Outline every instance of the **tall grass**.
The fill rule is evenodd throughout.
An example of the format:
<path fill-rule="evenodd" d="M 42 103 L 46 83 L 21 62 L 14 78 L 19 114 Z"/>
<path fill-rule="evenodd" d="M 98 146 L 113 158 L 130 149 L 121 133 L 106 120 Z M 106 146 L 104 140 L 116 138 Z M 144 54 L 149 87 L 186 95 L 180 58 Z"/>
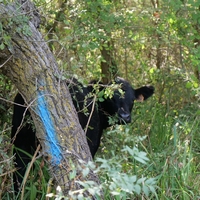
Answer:
<path fill-rule="evenodd" d="M 154 100 L 153 100 L 144 105 L 138 104 L 136 105 L 136 109 L 133 113 L 133 122 L 131 125 L 115 127 L 115 130 L 112 129 L 104 134 L 101 151 L 98 152 L 99 156 L 103 156 L 108 159 L 114 151 L 116 156 L 116 154 L 121 154 L 120 150 L 126 145 L 130 147 L 137 146 L 139 150 L 145 151 L 150 160 L 146 166 L 138 165 L 137 160 L 130 165 L 130 162 L 124 163 L 124 171 L 131 172 L 139 176 L 152 177 L 157 177 L 157 186 L 156 195 L 149 196 L 147 199 L 182 199 L 186 200 L 193 199 L 200 199 L 200 167 L 199 163 L 200 159 L 199 152 L 199 141 L 200 143 L 199 132 L 200 122 L 199 115 L 197 111 L 199 105 L 191 104 L 180 109 L 168 109 L 165 104 L 160 104 Z"/>
<path fill-rule="evenodd" d="M 187 117 L 177 116 L 172 123 L 172 127 L 170 136 L 163 147 L 158 154 L 160 158 L 155 164 L 155 166 L 159 167 L 161 171 L 159 175 L 158 184 L 159 188 L 158 192 L 160 199 L 199 199 L 199 185 L 200 187 L 198 166 L 199 161 L 198 152 L 195 152 L 195 138 L 198 137 L 199 118 L 197 115 L 196 117 L 192 116 Z M 168 132 L 166 129 L 166 135 Z"/>
<path fill-rule="evenodd" d="M 125 125 L 112 127 L 104 132 L 100 148 L 96 156 L 97 170 L 102 184 L 101 185 L 105 193 L 105 199 L 151 199 L 168 200 L 179 199 L 188 200 L 192 199 L 196 200 L 200 199 L 200 139 L 199 135 L 200 121 L 200 114 L 198 104 L 191 101 L 183 106 L 178 105 L 171 105 L 171 102 L 167 102 L 171 98 L 166 98 L 166 102 L 158 102 L 156 95 L 144 103 L 136 103 L 132 115 L 132 123 Z M 11 176 L 14 161 L 11 157 L 9 142 L 9 136 L 10 132 L 9 125 L 5 124 L 1 130 L 0 141 L 1 145 L 0 150 L 0 155 L 2 160 L 0 168 L 4 176 L 0 176 L 2 192 L 1 193 L 1 200 L 20 199 L 20 195 L 18 198 L 13 194 L 13 190 Z M 41 167 L 41 162 L 37 160 L 34 168 L 27 179 L 24 194 L 24 200 L 37 199 L 46 199 L 48 179 L 48 169 Z M 7 168 L 9 173 L 5 174 Z M 131 189 L 127 191 L 126 187 Z M 134 188 L 130 186 L 134 184 Z"/>

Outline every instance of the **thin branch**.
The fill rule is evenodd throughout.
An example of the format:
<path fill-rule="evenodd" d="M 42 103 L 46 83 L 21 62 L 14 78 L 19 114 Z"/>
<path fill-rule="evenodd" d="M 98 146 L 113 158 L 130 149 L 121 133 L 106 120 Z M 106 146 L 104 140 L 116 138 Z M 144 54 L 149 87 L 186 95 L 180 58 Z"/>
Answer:
<path fill-rule="evenodd" d="M 96 101 L 96 95 L 94 95 L 93 104 L 92 105 L 92 109 L 90 113 L 89 118 L 87 122 L 87 124 L 85 130 L 84 129 L 85 133 L 86 133 L 91 119 L 92 115 L 93 114 Z"/>
<path fill-rule="evenodd" d="M 13 56 L 12 54 L 1 66 L 0 64 L 0 68 L 2 68 Z"/>

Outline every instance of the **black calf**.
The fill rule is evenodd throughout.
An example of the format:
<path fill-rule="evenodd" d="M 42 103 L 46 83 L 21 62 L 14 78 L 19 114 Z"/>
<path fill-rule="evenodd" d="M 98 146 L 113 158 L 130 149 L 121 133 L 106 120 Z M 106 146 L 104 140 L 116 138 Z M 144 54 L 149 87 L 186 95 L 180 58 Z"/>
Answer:
<path fill-rule="evenodd" d="M 27 166 L 31 159 L 27 154 L 33 155 L 36 149 L 37 145 L 37 141 L 35 133 L 35 130 L 34 130 L 30 120 L 30 113 L 27 109 L 27 112 L 25 113 L 26 109 L 26 107 L 25 107 L 14 105 L 13 117 L 12 124 L 12 129 L 11 138 L 13 139 L 13 143 L 15 146 L 14 151 L 13 149 L 13 154 L 15 154 L 15 167 L 18 168 L 18 171 L 14 173 L 13 177 L 14 183 L 14 187 L 15 191 L 18 191 L 18 183 L 22 184 L 23 177 L 25 173 L 26 169 Z M 24 105 L 24 100 L 20 94 L 18 93 L 15 98 L 14 103 Z M 23 116 L 25 115 L 24 122 L 23 121 Z M 17 130 L 19 126 L 20 128 L 21 129 Z"/>
<path fill-rule="evenodd" d="M 98 103 L 99 107 L 99 113 L 101 122 L 101 126 L 104 130 L 105 129 L 110 126 L 109 125 L 109 121 L 108 117 L 111 116 L 115 116 L 115 114 L 118 118 L 118 122 L 115 124 L 123 124 L 130 123 L 131 121 L 131 113 L 134 103 L 134 101 L 141 101 L 145 100 L 154 94 L 154 87 L 152 86 L 145 86 L 134 90 L 128 81 L 125 80 L 121 78 L 117 78 L 115 83 L 121 86 L 122 94 L 118 91 L 120 90 L 115 90 L 112 98 L 108 98 L 104 101 Z"/>
<path fill-rule="evenodd" d="M 94 107 L 93 104 L 93 97 L 88 97 L 93 91 L 93 86 L 83 87 L 79 82 L 75 81 L 68 83 L 69 89 L 72 97 L 73 103 L 76 109 L 80 123 L 83 129 L 87 129 L 86 132 L 87 141 L 93 158 L 100 144 L 100 140 L 102 135 L 103 130 L 110 126 L 109 123 L 109 116 L 117 116 L 118 120 L 115 124 L 123 124 L 131 122 L 131 113 L 135 100 L 144 101 L 154 93 L 154 87 L 150 86 L 145 86 L 138 89 L 134 90 L 128 82 L 123 79 L 119 78 L 116 80 L 116 84 L 119 84 L 123 92 L 121 94 L 118 89 L 114 91 L 114 94 L 111 99 L 109 97 L 102 102 L 98 102 Z M 12 132 L 11 137 L 13 138 L 13 142 L 15 146 L 14 153 L 16 153 L 16 168 L 19 168 L 18 173 L 14 173 L 15 191 L 19 190 L 18 189 L 18 183 L 22 182 L 25 171 L 27 165 L 30 161 L 30 157 L 22 151 L 17 151 L 18 148 L 32 155 L 36 149 L 36 145 L 37 141 L 34 128 L 28 123 L 24 124 L 17 134 L 17 129 L 21 124 L 23 117 L 26 108 L 22 106 L 14 105 L 14 109 L 12 125 Z M 24 105 L 25 102 L 20 94 L 17 95 L 14 101 L 18 104 Z M 25 119 L 30 118 L 30 114 L 28 110 L 25 114 Z M 87 108 L 87 114 L 83 112 L 84 108 Z M 88 120 L 91 113 L 90 123 L 88 125 Z"/>

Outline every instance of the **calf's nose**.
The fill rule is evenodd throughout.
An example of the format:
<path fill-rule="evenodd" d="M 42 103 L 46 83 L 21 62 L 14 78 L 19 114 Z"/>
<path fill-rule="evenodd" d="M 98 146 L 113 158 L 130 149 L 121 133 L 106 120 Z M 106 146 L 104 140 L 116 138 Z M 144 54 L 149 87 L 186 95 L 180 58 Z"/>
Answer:
<path fill-rule="evenodd" d="M 120 118 L 122 118 L 126 123 L 130 123 L 131 122 L 131 118 L 130 114 L 126 113 L 120 113 L 119 116 L 120 114 Z"/>

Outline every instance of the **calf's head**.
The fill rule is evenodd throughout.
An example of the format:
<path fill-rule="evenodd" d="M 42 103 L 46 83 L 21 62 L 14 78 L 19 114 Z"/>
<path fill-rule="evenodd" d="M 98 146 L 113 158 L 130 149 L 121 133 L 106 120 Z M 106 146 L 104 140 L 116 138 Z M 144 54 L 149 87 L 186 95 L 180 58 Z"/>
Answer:
<path fill-rule="evenodd" d="M 106 99 L 103 103 L 102 107 L 105 113 L 108 115 L 112 116 L 117 115 L 118 119 L 118 124 L 130 123 L 131 121 L 131 113 L 134 103 L 134 101 L 141 101 L 145 100 L 151 96 L 154 92 L 154 87 L 152 86 L 145 86 L 137 89 L 133 89 L 129 82 L 121 78 L 117 78 L 116 80 L 116 84 L 119 84 L 122 91 L 121 93 L 118 89 L 114 91 L 114 94 L 111 99 Z"/>

